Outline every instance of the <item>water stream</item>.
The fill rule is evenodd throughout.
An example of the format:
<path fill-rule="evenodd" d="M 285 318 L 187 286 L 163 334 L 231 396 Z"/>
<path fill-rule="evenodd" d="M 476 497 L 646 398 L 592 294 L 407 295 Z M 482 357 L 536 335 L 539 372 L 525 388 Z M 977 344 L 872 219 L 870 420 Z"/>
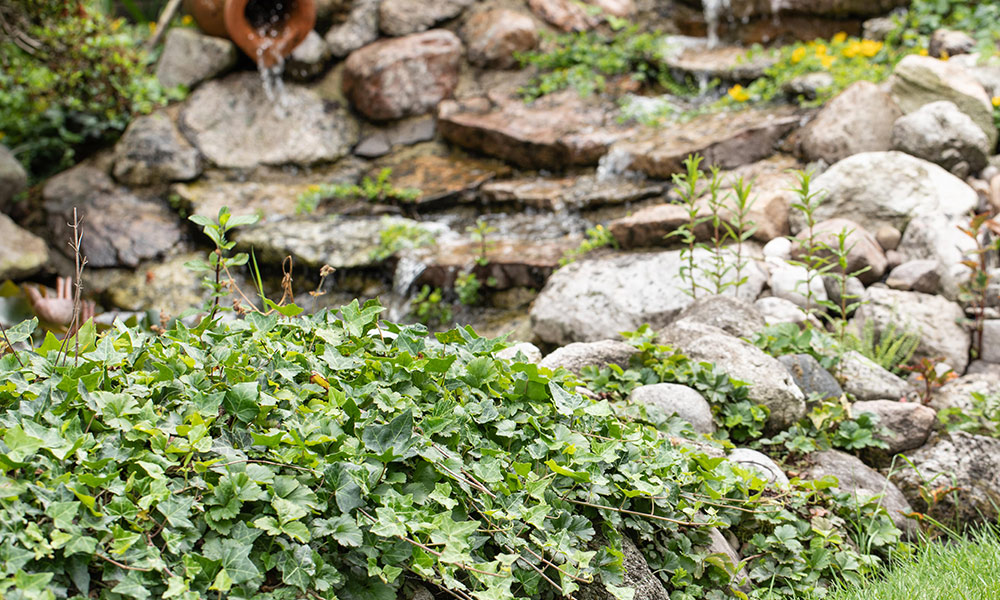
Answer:
<path fill-rule="evenodd" d="M 704 16 L 707 26 L 707 34 L 709 47 L 714 47 L 718 45 L 719 39 L 718 31 L 720 20 L 724 16 L 728 17 L 730 13 L 730 0 L 702 0 L 703 4 Z M 776 2 L 780 2 L 782 0 L 772 0 L 772 4 Z"/>

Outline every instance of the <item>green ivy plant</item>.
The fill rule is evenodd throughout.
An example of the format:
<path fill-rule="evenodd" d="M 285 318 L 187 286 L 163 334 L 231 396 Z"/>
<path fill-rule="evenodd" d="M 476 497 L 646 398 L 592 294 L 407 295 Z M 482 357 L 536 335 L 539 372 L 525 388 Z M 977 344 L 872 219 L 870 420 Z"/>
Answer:
<path fill-rule="evenodd" d="M 360 184 L 327 183 L 312 185 L 298 196 L 296 200 L 296 214 L 310 214 L 316 211 L 322 201 L 333 198 L 361 200 L 374 203 L 411 203 L 420 197 L 421 191 L 415 188 L 397 188 L 391 182 L 392 168 L 382 168 L 375 178 L 364 177 Z"/>

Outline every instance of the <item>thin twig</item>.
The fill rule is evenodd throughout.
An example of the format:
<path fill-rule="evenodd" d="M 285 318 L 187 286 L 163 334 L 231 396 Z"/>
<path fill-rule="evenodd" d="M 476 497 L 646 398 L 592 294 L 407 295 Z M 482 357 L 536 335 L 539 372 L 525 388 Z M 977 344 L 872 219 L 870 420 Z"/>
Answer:
<path fill-rule="evenodd" d="M 25 366 L 18 355 L 17 351 L 11 343 L 7 335 L 6 329 L 0 321 L 0 332 L 3 335 L 4 341 L 11 351 L 21 368 Z"/>
<path fill-rule="evenodd" d="M 97 557 L 126 570 L 145 572 L 150 572 L 154 570 L 150 568 L 143 568 L 130 566 L 123 563 L 117 561 L 99 552 L 94 553 Z"/>
<path fill-rule="evenodd" d="M 167 29 L 167 26 L 176 13 L 181 3 L 181 0 L 170 0 L 158 19 L 154 33 L 146 43 L 146 49 L 151 50 L 156 47 Z"/>
<path fill-rule="evenodd" d="M 714 526 L 716 523 L 707 523 L 683 521 L 657 515 L 641 512 L 595 504 L 583 501 L 565 498 L 565 501 L 575 504 L 589 507 L 599 509 L 609 510 L 625 514 L 651 518 L 657 520 L 669 522 L 683 526 L 698 527 Z"/>

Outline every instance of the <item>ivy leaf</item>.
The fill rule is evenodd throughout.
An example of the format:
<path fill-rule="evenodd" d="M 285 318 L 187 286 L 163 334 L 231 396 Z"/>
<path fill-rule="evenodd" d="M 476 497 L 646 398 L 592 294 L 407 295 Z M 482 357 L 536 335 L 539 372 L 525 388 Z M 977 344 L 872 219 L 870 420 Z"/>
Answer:
<path fill-rule="evenodd" d="M 12 463 L 23 463 L 32 456 L 44 445 L 44 441 L 38 438 L 28 435 L 20 425 L 17 425 L 8 429 L 3 439 L 9 450 L 6 456 Z"/>
<path fill-rule="evenodd" d="M 296 587 L 304 592 L 310 587 L 315 570 L 315 564 L 312 557 L 312 552 L 308 545 L 296 545 L 293 551 L 284 550 L 279 553 L 276 565 L 282 574 L 282 581 Z"/>
<path fill-rule="evenodd" d="M 620 587 L 605 583 L 604 587 L 615 600 L 634 600 L 636 589 L 629 587 Z"/>
<path fill-rule="evenodd" d="M 190 521 L 189 517 L 191 508 L 194 502 L 194 498 L 189 496 L 172 496 L 157 505 L 157 511 L 161 513 L 167 521 L 172 527 L 185 528 L 194 528 L 194 524 Z"/>
<path fill-rule="evenodd" d="M 412 410 L 408 409 L 386 425 L 371 425 L 363 430 L 362 439 L 366 448 L 376 456 L 383 464 L 399 460 L 405 457 L 407 452 L 414 443 Z"/>
<path fill-rule="evenodd" d="M 348 514 L 355 509 L 365 505 L 365 502 L 361 495 L 361 490 L 342 463 L 337 463 L 326 470 L 325 477 L 332 487 L 334 491 L 336 504 L 342 513 Z"/>
<path fill-rule="evenodd" d="M 363 542 L 363 536 L 362 532 L 353 519 L 345 515 L 341 515 L 330 519 L 317 519 L 313 521 L 313 532 L 317 537 L 332 536 L 340 545 L 348 547 L 359 547 Z"/>
<path fill-rule="evenodd" d="M 259 410 L 259 406 L 258 402 L 260 395 L 258 382 L 254 381 L 249 382 L 244 382 L 233 385 L 226 394 L 223 404 L 227 412 L 228 412 L 241 422 L 248 423 L 257 417 Z"/>
<path fill-rule="evenodd" d="M 151 596 L 148 585 L 137 571 L 129 571 L 121 581 L 111 589 L 111 591 L 126 597 L 143 600 Z"/>

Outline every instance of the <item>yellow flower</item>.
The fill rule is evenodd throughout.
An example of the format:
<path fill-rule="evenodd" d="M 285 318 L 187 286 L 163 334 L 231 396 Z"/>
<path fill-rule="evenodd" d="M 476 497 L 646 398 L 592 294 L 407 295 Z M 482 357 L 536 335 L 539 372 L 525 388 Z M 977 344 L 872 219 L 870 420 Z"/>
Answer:
<path fill-rule="evenodd" d="M 944 61 L 948 61 L 950 57 L 950 56 L 946 50 L 941 50 L 940 56 L 940 60 Z"/>
<path fill-rule="evenodd" d="M 836 44 L 840 44 L 845 42 L 847 38 L 847 33 L 842 31 L 834 35 L 831 39 L 832 42 Z"/>
<path fill-rule="evenodd" d="M 918 54 L 921 56 L 928 56 L 929 53 L 927 49 L 925 48 L 923 48 L 919 50 Z"/>
<path fill-rule="evenodd" d="M 821 57 L 821 63 L 824 69 L 828 69 L 832 66 L 835 61 L 835 56 L 825 55 Z"/>
<path fill-rule="evenodd" d="M 805 47 L 800 46 L 794 50 L 791 56 L 791 61 L 794 65 L 798 63 L 805 58 L 807 52 Z"/>
<path fill-rule="evenodd" d="M 844 47 L 841 53 L 844 57 L 849 58 L 853 58 L 857 56 L 860 52 L 861 46 L 860 42 L 856 41 L 852 41 Z"/>
<path fill-rule="evenodd" d="M 871 40 L 863 40 L 860 44 L 859 50 L 861 55 L 870 58 L 875 56 L 883 47 L 883 42 Z"/>
<path fill-rule="evenodd" d="M 817 46 L 815 51 L 817 56 L 821 56 L 826 55 L 828 50 L 826 45 L 821 44 Z"/>
<path fill-rule="evenodd" d="M 738 102 L 744 102 L 750 99 L 749 95 L 743 87 L 742 85 L 738 84 L 728 89 L 728 95 L 734 100 Z"/>
<path fill-rule="evenodd" d="M 991 100 L 993 106 L 996 107 L 1000 107 L 1000 96 L 993 96 Z M 2 132 L 0 132 L 0 136 L 2 136 Z"/>
<path fill-rule="evenodd" d="M 119 30 L 123 23 L 123 19 L 115 19 L 115 20 L 111 22 L 110 26 L 111 32 L 115 32 Z"/>
<path fill-rule="evenodd" d="M 190 26 L 193 22 L 193 18 L 189 15 L 184 15 L 181 20 L 181 23 L 185 26 Z"/>
<path fill-rule="evenodd" d="M 151 22 L 148 23 L 149 30 L 151 33 L 155 32 L 156 28 L 156 23 L 151 21 Z"/>

